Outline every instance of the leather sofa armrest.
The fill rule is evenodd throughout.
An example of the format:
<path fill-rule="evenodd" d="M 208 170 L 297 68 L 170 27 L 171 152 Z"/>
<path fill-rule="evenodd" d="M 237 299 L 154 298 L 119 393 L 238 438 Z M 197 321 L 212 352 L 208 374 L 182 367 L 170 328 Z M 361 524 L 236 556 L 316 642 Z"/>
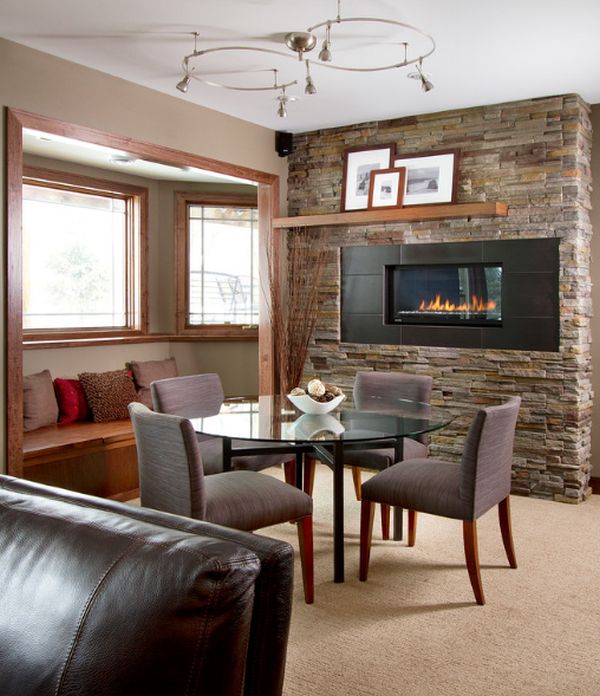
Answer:
<path fill-rule="evenodd" d="M 147 509 L 51 487 L 0 475 L 0 489 L 78 506 L 84 510 L 98 510 L 117 514 L 122 518 L 210 538 L 216 543 L 234 543 L 259 558 L 260 564 L 257 576 L 254 581 L 254 597 L 247 647 L 246 669 L 243 692 L 245 696 L 274 696 L 281 694 L 285 672 L 285 662 L 291 611 L 291 597 L 293 573 L 293 551 L 289 544 L 264 537 Z"/>

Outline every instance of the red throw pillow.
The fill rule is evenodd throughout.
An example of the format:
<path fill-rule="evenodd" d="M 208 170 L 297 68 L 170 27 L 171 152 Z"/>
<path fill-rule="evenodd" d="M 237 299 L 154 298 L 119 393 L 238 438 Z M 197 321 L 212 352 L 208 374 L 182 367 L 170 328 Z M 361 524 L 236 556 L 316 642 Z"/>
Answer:
<path fill-rule="evenodd" d="M 59 423 L 68 423 L 76 421 L 80 421 L 88 419 L 90 412 L 84 389 L 80 381 L 76 379 L 68 379 L 56 378 L 54 381 L 54 386 L 59 408 Z"/>

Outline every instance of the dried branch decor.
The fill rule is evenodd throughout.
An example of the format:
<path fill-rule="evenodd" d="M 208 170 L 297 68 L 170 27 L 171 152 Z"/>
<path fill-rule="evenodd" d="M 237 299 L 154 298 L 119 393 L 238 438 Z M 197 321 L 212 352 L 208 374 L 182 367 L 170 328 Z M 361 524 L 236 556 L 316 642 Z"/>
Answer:
<path fill-rule="evenodd" d="M 271 298 L 270 311 L 274 344 L 274 352 L 279 373 L 281 393 L 287 393 L 301 383 L 309 346 L 317 320 L 319 287 L 327 256 L 327 250 L 318 232 L 309 228 L 291 228 L 288 233 L 285 259 L 279 270 L 270 250 L 269 254 L 269 286 Z"/>

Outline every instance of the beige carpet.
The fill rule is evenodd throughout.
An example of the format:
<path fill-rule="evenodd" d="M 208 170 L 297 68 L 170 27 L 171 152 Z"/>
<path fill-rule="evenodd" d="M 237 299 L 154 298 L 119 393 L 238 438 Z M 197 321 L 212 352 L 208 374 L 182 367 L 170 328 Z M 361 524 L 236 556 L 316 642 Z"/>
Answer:
<path fill-rule="evenodd" d="M 479 521 L 480 560 L 487 604 L 482 607 L 475 605 L 463 559 L 461 522 L 420 514 L 416 546 L 410 550 L 401 542 L 382 542 L 377 518 L 368 583 L 357 582 L 359 503 L 354 502 L 350 476 L 346 479 L 346 584 L 332 583 L 331 474 L 325 467 L 319 467 L 315 488 L 315 557 L 316 601 L 311 607 L 304 604 L 299 566 L 296 562 L 296 585 L 284 696 L 366 696 L 447 694 L 465 696 L 553 694 L 567 695 L 600 694 L 600 495 L 578 507 L 516 496 L 511 499 L 518 570 L 508 569 L 494 509 Z M 268 529 L 268 535 L 287 540 L 298 549 L 294 526 L 288 524 Z"/>

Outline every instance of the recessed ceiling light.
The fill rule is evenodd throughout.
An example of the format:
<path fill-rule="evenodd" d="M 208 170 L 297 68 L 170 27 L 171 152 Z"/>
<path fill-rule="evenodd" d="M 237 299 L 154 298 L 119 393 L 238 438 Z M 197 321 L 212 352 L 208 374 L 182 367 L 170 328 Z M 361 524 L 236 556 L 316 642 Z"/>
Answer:
<path fill-rule="evenodd" d="M 109 158 L 109 162 L 113 164 L 123 165 L 124 166 L 131 165 L 137 161 L 136 158 L 129 155 L 114 155 Z"/>

